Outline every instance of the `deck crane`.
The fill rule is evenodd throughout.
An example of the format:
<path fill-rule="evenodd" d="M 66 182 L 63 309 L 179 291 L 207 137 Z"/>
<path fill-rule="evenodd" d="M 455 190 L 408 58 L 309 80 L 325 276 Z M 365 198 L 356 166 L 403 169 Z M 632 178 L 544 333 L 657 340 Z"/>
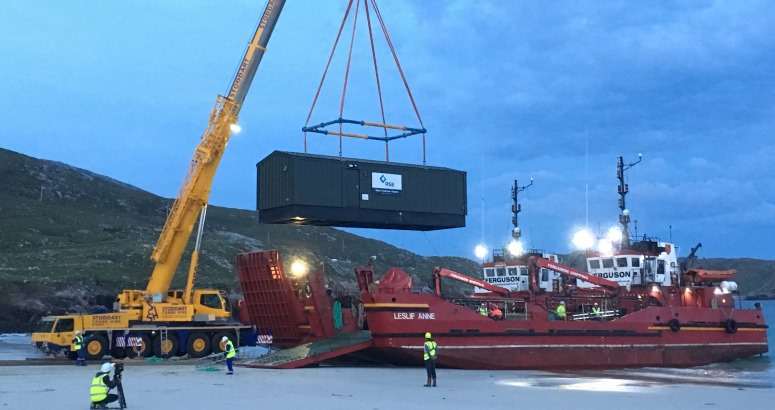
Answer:
<path fill-rule="evenodd" d="M 489 283 L 445 268 L 435 267 L 433 273 L 435 284 L 435 294 L 439 297 L 442 295 L 440 282 L 442 277 L 446 277 L 484 289 L 502 296 L 507 296 L 510 292 L 508 289 L 495 285 Z"/>
<path fill-rule="evenodd" d="M 699 249 L 703 244 L 699 243 L 694 247 L 692 248 L 689 254 L 681 263 L 681 268 L 682 274 L 688 272 L 689 268 L 693 266 L 697 258 L 696 254 Z"/>
<path fill-rule="evenodd" d="M 539 268 L 546 268 L 559 273 L 564 276 L 577 279 L 586 282 L 599 286 L 604 293 L 611 294 L 617 293 L 620 289 L 620 285 L 617 283 L 559 263 L 543 258 L 535 256 L 530 256 L 528 263 L 528 269 L 531 279 L 533 291 L 538 290 L 537 279 Z"/>
<path fill-rule="evenodd" d="M 156 354 L 165 355 L 186 353 L 194 357 L 205 356 L 214 348 L 222 336 L 236 337 L 239 323 L 231 321 L 230 303 L 224 291 L 193 288 L 205 215 L 214 176 L 232 133 L 236 126 L 240 110 L 286 0 L 269 0 L 226 96 L 218 95 L 206 129 L 195 151 L 189 167 L 151 257 L 155 265 L 145 290 L 124 290 L 116 299 L 113 313 L 102 315 L 73 315 L 53 317 L 49 331 L 33 334 L 33 342 L 39 347 L 46 349 L 52 347 L 67 348 L 77 329 L 91 338 L 86 347 L 88 358 L 102 357 L 109 348 L 112 353 L 119 336 L 141 340 L 139 348 L 141 355 L 149 356 L 151 343 Z M 195 248 L 192 254 L 185 290 L 170 290 L 169 288 L 197 220 L 199 215 L 199 226 Z"/>

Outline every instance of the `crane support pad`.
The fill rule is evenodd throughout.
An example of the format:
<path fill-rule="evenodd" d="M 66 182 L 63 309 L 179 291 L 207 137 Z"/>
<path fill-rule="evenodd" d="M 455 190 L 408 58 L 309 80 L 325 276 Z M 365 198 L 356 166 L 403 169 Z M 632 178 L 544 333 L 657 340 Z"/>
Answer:
<path fill-rule="evenodd" d="M 257 205 L 260 223 L 371 228 L 425 231 L 464 227 L 467 211 L 466 172 L 446 168 L 276 151 L 257 163 Z"/>

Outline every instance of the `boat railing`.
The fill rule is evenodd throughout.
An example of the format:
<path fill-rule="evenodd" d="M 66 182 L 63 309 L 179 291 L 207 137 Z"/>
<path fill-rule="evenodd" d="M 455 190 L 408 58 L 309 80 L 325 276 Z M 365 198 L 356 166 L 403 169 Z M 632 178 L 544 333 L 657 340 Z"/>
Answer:
<path fill-rule="evenodd" d="M 578 313 L 574 313 L 570 315 L 570 319 L 575 321 L 580 320 L 611 320 L 622 315 L 620 310 L 616 310 L 614 311 L 604 311 L 597 315 L 592 312 Z"/>
<path fill-rule="evenodd" d="M 525 321 L 530 320 L 530 316 L 528 313 L 524 312 L 506 312 L 504 315 L 504 320 L 523 320 Z"/>
<path fill-rule="evenodd" d="M 527 312 L 527 301 L 518 299 L 511 299 L 491 298 L 487 299 L 481 298 L 450 298 L 446 300 L 459 306 L 470 309 L 475 312 L 479 312 L 479 308 L 483 303 L 487 305 L 488 309 L 497 306 L 503 314 L 502 320 L 529 320 L 531 316 Z"/>
<path fill-rule="evenodd" d="M 538 255 L 544 255 L 545 253 L 543 249 L 529 249 L 523 252 L 518 255 L 514 255 L 510 253 L 506 247 L 499 249 L 494 249 L 492 257 L 494 262 L 502 262 L 506 261 L 522 259 L 527 257 L 524 255 L 529 255 L 533 254 Z"/>

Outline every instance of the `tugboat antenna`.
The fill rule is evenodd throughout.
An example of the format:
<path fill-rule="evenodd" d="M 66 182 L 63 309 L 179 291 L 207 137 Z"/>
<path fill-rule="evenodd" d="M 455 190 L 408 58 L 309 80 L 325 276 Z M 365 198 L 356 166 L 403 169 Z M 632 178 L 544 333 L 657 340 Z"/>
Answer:
<path fill-rule="evenodd" d="M 622 156 L 618 156 L 617 177 L 619 181 L 618 192 L 620 196 L 618 204 L 621 211 L 619 216 L 619 220 L 622 225 L 622 244 L 625 248 L 630 245 L 630 237 L 628 229 L 628 224 L 630 220 L 630 214 L 626 207 L 625 197 L 629 191 L 628 184 L 625 183 L 625 177 L 624 172 L 642 161 L 642 154 L 638 154 L 639 159 L 635 162 L 625 165 Z"/>
<path fill-rule="evenodd" d="M 512 206 L 512 211 L 513 215 L 512 220 L 513 227 L 512 234 L 513 239 L 518 241 L 521 236 L 521 231 L 519 227 L 518 220 L 518 213 L 521 212 L 521 206 L 518 202 L 518 193 L 523 191 L 533 185 L 533 178 L 531 178 L 529 184 L 521 187 L 518 185 L 518 181 L 515 178 L 514 185 L 512 189 L 512 198 L 514 202 Z"/>

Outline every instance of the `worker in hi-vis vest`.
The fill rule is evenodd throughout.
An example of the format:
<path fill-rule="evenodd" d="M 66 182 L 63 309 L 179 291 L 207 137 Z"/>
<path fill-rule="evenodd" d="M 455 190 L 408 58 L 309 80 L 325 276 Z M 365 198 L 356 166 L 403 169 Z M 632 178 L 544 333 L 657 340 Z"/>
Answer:
<path fill-rule="evenodd" d="M 591 319 L 596 320 L 601 320 L 601 310 L 597 302 L 595 302 L 592 308 L 593 318 Z"/>
<path fill-rule="evenodd" d="M 485 303 L 482 303 L 479 308 L 479 313 L 484 316 L 488 316 L 488 311 L 487 307 Z"/>
<path fill-rule="evenodd" d="M 427 376 L 427 383 L 423 386 L 428 387 L 436 387 L 436 374 L 435 367 L 437 355 L 437 343 L 433 340 L 430 332 L 426 332 L 425 335 L 426 340 L 424 344 L 424 360 Z"/>
<path fill-rule="evenodd" d="M 561 301 L 559 306 L 558 306 L 556 310 L 556 314 L 559 320 L 566 320 L 566 315 L 565 302 Z"/>
<path fill-rule="evenodd" d="M 101 367 L 99 372 L 93 377 L 90 390 L 91 400 L 90 408 L 93 409 L 106 408 L 106 405 L 119 399 L 117 394 L 108 394 L 109 390 L 117 386 L 120 380 L 120 376 L 116 376 L 112 381 L 110 378 L 110 372 L 116 366 L 112 363 L 104 363 Z"/>
<path fill-rule="evenodd" d="M 72 341 L 72 345 L 77 355 L 77 359 L 75 363 L 78 366 L 86 366 L 85 359 L 85 349 L 84 340 L 82 334 L 80 330 L 75 330 L 75 336 Z"/>
<path fill-rule="evenodd" d="M 236 352 L 232 342 L 231 342 L 227 336 L 223 336 L 221 340 L 225 345 L 224 351 L 226 359 L 227 368 L 228 370 L 226 374 L 231 376 L 233 373 L 233 359 L 236 355 Z"/>

